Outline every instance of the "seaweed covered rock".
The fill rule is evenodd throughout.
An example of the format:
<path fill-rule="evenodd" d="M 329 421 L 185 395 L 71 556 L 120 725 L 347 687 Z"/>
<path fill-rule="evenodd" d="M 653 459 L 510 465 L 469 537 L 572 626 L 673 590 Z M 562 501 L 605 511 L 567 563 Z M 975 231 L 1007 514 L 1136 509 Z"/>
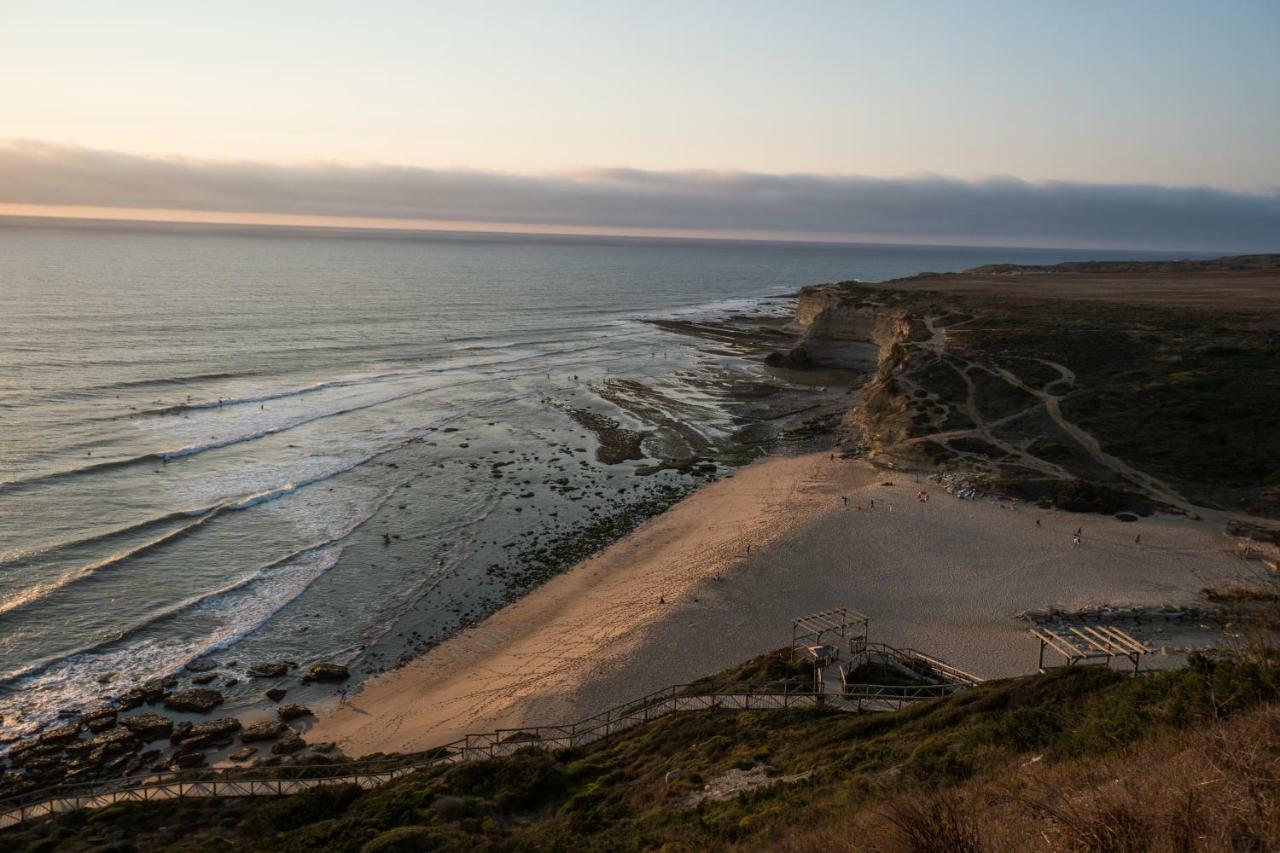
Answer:
<path fill-rule="evenodd" d="M 274 740 L 282 736 L 286 731 L 285 723 L 275 720 L 267 720 L 244 727 L 240 735 L 241 741 L 245 743 Z"/>
<path fill-rule="evenodd" d="M 306 716 L 314 716 L 313 712 L 308 708 L 302 705 L 296 704 L 288 704 L 277 707 L 277 716 L 284 721 L 288 721 Z"/>
<path fill-rule="evenodd" d="M 171 694 L 165 698 L 165 706 L 172 710 L 199 713 L 208 713 L 223 702 L 223 696 L 219 691 L 205 688 L 193 688 Z"/>
<path fill-rule="evenodd" d="M 305 682 L 339 682 L 347 680 L 350 676 L 348 668 L 343 665 L 325 662 L 313 664 L 308 671 L 304 679 Z"/>
<path fill-rule="evenodd" d="M 156 714 L 146 713 L 120 718 L 119 724 L 144 741 L 155 740 L 169 736 L 173 732 L 174 726 L 173 721 L 166 717 Z"/>

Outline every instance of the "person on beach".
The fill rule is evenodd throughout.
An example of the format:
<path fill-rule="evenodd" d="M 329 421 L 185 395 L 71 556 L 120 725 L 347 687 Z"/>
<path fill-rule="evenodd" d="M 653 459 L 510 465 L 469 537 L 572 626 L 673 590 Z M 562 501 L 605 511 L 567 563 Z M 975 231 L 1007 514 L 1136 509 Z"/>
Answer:
<path fill-rule="evenodd" d="M 1078 546 L 1081 544 L 1082 540 L 1081 536 L 1079 532 L 1073 535 L 1073 545 Z"/>
<path fill-rule="evenodd" d="M 842 505 L 847 507 L 848 503 L 848 498 L 849 497 L 841 495 Z"/>
<path fill-rule="evenodd" d="M 1038 517 L 1035 521 L 1035 525 L 1037 529 L 1041 528 L 1041 521 Z"/>
<path fill-rule="evenodd" d="M 874 509 L 875 507 L 875 501 L 873 497 L 869 502 L 869 509 Z"/>
<path fill-rule="evenodd" d="M 1141 543 L 1141 534 L 1138 534 L 1135 538 L 1134 543 L 1135 541 L 1135 545 L 1140 545 Z"/>

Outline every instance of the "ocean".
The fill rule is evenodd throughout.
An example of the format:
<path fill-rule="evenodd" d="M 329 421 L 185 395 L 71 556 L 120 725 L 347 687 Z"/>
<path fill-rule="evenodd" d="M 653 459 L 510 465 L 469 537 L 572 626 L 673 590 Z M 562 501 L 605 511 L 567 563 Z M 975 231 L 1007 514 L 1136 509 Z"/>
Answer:
<path fill-rule="evenodd" d="M 1071 259 L 1159 255 L 1087 251 L 749 243 L 42 223 L 0 223 L 0 716 L 6 741 L 205 656 L 217 656 L 230 710 L 258 701 L 264 683 L 227 675 L 264 660 L 349 662 L 359 680 L 427 647 L 528 589 L 575 552 L 566 545 L 587 530 L 595 543 L 692 487 L 687 472 L 671 470 L 638 476 L 637 465 L 683 455 L 715 456 L 745 425 L 739 398 L 724 390 L 729 380 L 785 390 L 789 384 L 749 357 L 657 328 L 650 319 L 786 315 L 789 295 L 802 285 L 855 278 L 869 281 L 995 262 L 1047 263 Z M 644 460 L 601 461 L 580 412 L 591 411 L 644 438 Z"/>

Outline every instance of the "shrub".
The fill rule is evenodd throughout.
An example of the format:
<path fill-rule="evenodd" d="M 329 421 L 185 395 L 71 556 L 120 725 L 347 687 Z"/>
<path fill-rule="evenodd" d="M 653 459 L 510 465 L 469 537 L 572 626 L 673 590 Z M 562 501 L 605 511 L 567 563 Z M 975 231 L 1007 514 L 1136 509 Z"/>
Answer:
<path fill-rule="evenodd" d="M 475 847 L 475 841 L 465 833 L 458 830 L 446 827 L 405 826 L 392 829 L 379 835 L 361 847 L 361 853 L 426 853 L 433 850 L 448 853 L 455 851 L 469 851 Z"/>
<path fill-rule="evenodd" d="M 241 823 L 240 829 L 251 836 L 262 838 L 340 816 L 358 799 L 363 795 L 363 791 L 355 785 L 317 787 L 297 795 L 270 800 L 259 805 Z"/>

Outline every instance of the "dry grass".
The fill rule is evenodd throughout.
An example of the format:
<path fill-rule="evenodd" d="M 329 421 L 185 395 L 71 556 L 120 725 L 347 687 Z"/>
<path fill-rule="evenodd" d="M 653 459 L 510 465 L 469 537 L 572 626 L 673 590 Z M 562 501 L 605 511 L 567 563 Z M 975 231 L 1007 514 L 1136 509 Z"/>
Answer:
<path fill-rule="evenodd" d="M 957 853 L 1012 853 L 1024 851 L 1081 851 L 1085 853 L 1147 853 L 1151 851 L 1266 851 L 1280 849 L 1280 707 L 1269 706 L 1198 730 L 1170 732 L 1148 739 L 1105 759 L 1051 764 L 1033 759 L 1001 778 L 976 780 L 925 794 L 904 795 L 875 807 L 821 816 L 812 829 L 799 831 L 770 848 L 786 851 L 838 850 L 895 853 L 950 851 Z"/>

